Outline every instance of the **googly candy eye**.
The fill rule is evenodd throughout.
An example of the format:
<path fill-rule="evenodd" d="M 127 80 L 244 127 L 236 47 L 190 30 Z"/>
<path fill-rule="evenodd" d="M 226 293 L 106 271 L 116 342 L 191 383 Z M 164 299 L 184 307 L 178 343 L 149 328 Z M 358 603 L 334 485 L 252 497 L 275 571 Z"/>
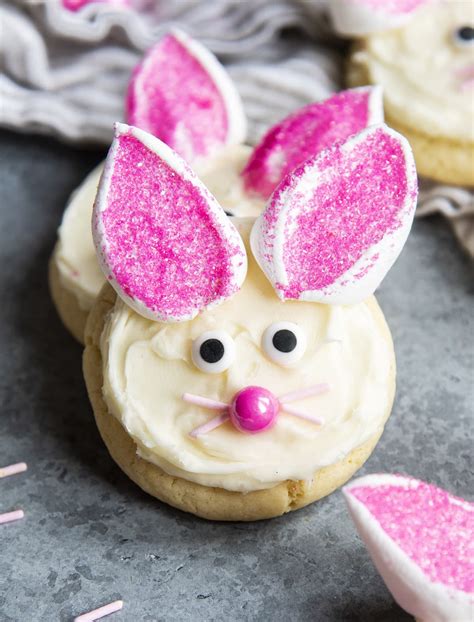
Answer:
<path fill-rule="evenodd" d="M 453 34 L 454 43 L 459 47 L 465 47 L 469 46 L 474 45 L 474 26 L 463 25 L 456 29 Z"/>
<path fill-rule="evenodd" d="M 204 372 L 215 374 L 220 373 L 228 369 L 235 359 L 235 345 L 231 336 L 223 330 L 218 330 L 214 331 L 208 331 L 201 334 L 198 338 L 193 341 L 192 348 L 192 359 L 197 368 Z"/>
<path fill-rule="evenodd" d="M 300 360 L 306 349 L 307 342 L 306 337 L 302 329 L 297 325 L 291 322 L 284 321 L 271 324 L 265 331 L 262 338 L 262 345 L 263 349 L 270 360 L 282 366 L 290 366 Z"/>

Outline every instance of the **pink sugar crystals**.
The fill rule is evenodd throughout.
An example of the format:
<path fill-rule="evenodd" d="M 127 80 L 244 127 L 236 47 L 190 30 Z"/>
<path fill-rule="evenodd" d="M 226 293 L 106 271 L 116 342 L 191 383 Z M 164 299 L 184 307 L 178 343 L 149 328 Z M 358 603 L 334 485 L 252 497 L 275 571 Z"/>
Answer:
<path fill-rule="evenodd" d="M 75 12 L 80 10 L 87 5 L 94 4 L 107 4 L 112 6 L 121 7 L 126 7 L 130 5 L 130 0 L 62 0 L 62 6 L 70 11 Z"/>
<path fill-rule="evenodd" d="M 471 619 L 474 606 L 474 504 L 453 496 L 439 488 L 411 478 L 394 475 L 372 475 L 355 480 L 343 489 L 351 516 L 362 539 L 369 551 L 373 561 L 398 604 L 418 619 L 433 622 L 446 622 Z"/>
<path fill-rule="evenodd" d="M 435 0 L 330 0 L 329 7 L 335 29 L 342 34 L 352 36 L 361 36 L 376 32 L 397 28 L 410 19 L 414 12 L 424 5 L 428 4 Z"/>
<path fill-rule="evenodd" d="M 201 311 L 226 299 L 239 289 L 246 275 L 247 261 L 244 244 L 237 231 L 223 210 L 183 160 L 166 145 L 156 138 L 136 128 L 117 123 L 115 138 L 110 150 L 99 186 L 93 214 L 93 234 L 97 252 L 104 273 L 121 297 L 142 316 L 158 321 L 173 322 L 191 319 Z"/>
<path fill-rule="evenodd" d="M 337 141 L 345 140 L 368 126 L 383 123 L 383 113 L 382 92 L 380 86 L 357 88 L 339 92 L 323 102 L 316 102 L 302 108 L 271 128 L 254 150 L 242 174 L 245 186 L 248 191 L 267 199 L 283 178 L 297 166 L 309 158 L 314 156 Z"/>
<path fill-rule="evenodd" d="M 197 159 L 214 155 L 222 146 L 244 142 L 246 133 L 246 121 L 239 95 L 227 73 L 210 51 L 181 32 L 176 31 L 167 35 L 147 52 L 143 60 L 135 69 L 128 89 L 126 110 L 127 122 L 156 136 L 181 155 L 187 162 L 194 163 Z"/>
<path fill-rule="evenodd" d="M 417 195 L 417 178 L 412 152 L 406 140 L 399 134 L 384 125 L 372 127 L 308 160 L 289 174 L 274 192 L 264 212 L 256 221 L 251 234 L 251 246 L 255 257 L 281 299 L 295 299 L 333 304 L 353 304 L 364 300 L 374 292 L 400 253 L 408 235 L 413 219 Z"/>

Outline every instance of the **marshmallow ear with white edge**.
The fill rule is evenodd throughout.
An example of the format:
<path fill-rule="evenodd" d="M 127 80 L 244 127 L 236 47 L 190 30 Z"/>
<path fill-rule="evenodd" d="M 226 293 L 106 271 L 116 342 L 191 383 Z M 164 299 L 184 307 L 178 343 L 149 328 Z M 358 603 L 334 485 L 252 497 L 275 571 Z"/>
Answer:
<path fill-rule="evenodd" d="M 187 162 L 194 163 L 198 160 L 213 155 L 225 146 L 244 142 L 246 135 L 246 120 L 239 94 L 226 71 L 213 54 L 203 46 L 180 31 L 176 30 L 166 36 L 149 50 L 139 65 L 135 68 L 128 89 L 126 108 L 127 123 L 140 128 L 159 138 L 182 156 Z"/>
<path fill-rule="evenodd" d="M 410 19 L 417 10 L 423 6 L 431 3 L 436 0 L 329 0 L 329 10 L 335 30 L 342 35 L 356 37 L 398 28 Z"/>
<path fill-rule="evenodd" d="M 471 620 L 474 603 L 474 568 L 472 563 L 474 535 L 474 505 L 439 488 L 411 478 L 395 475 L 371 475 L 354 480 L 343 489 L 349 511 L 361 538 L 366 546 L 376 567 L 394 598 L 400 606 L 419 620 L 430 620 L 438 622 L 449 622 L 453 620 Z"/>
<path fill-rule="evenodd" d="M 115 138 L 109 151 L 94 207 L 92 227 L 97 254 L 104 274 L 125 302 L 144 317 L 161 322 L 177 322 L 191 319 L 204 310 L 220 303 L 238 291 L 245 278 L 247 267 L 246 251 L 241 237 L 218 203 L 183 160 L 163 142 L 141 130 L 122 124 L 115 124 Z"/>
<path fill-rule="evenodd" d="M 384 119 L 383 111 L 382 90 L 380 86 L 369 86 L 342 91 L 321 102 L 316 102 L 304 107 L 271 128 L 254 150 L 241 174 L 247 191 L 267 199 L 285 176 L 301 163 L 341 140 L 345 140 L 351 136 L 372 125 L 383 123 Z"/>
<path fill-rule="evenodd" d="M 402 250 L 413 221 L 417 195 L 417 179 L 413 155 L 406 139 L 385 125 L 378 125 L 368 129 L 308 160 L 289 174 L 276 189 L 262 214 L 257 218 L 251 233 L 251 245 L 254 256 L 281 299 L 294 299 L 331 304 L 353 304 L 363 301 L 374 292 Z"/>

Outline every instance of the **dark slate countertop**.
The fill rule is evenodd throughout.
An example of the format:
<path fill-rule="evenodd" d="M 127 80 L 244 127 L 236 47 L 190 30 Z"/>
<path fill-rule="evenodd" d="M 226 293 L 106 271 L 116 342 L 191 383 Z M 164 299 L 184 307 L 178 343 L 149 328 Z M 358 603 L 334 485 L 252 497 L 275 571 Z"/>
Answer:
<path fill-rule="evenodd" d="M 261 621 L 399 621 L 411 619 L 394 603 L 355 532 L 339 492 L 300 511 L 275 520 L 249 524 L 210 523 L 168 508 L 140 491 L 112 462 L 95 428 L 81 373 L 81 348 L 64 330 L 51 303 L 47 283 L 47 264 L 67 196 L 105 153 L 69 147 L 49 138 L 23 136 L 4 131 L 0 133 L 1 284 L 0 323 L 0 466 L 24 460 L 30 465 L 27 473 L 0 480 L 0 513 L 22 507 L 27 518 L 0 528 L 0 622 L 70 621 L 75 615 L 121 597 L 125 602 L 124 610 L 109 620 L 138 621 L 256 620 Z M 360 474 L 378 471 L 407 473 L 440 485 L 462 496 L 469 496 L 472 483 L 471 443 L 473 396 L 472 378 L 474 286 L 472 264 L 459 250 L 446 223 L 439 218 L 417 221 L 403 254 L 379 290 L 378 297 L 393 332 L 398 361 L 398 390 L 394 410 L 382 439 Z"/>

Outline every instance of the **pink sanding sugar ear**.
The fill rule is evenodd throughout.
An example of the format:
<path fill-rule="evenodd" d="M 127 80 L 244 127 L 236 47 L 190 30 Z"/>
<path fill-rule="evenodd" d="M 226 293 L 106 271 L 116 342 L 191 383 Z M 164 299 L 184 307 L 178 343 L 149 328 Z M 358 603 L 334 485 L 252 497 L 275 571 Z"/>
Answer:
<path fill-rule="evenodd" d="M 439 622 L 471 619 L 474 602 L 474 504 L 453 496 L 439 488 L 411 478 L 393 475 L 372 475 L 355 480 L 343 489 L 351 516 L 361 537 L 368 549 L 374 563 L 399 605 L 418 619 Z"/>
<path fill-rule="evenodd" d="M 81 9 L 85 6 L 91 4 L 106 4 L 117 7 L 118 6 L 122 7 L 126 7 L 130 6 L 130 0 L 62 0 L 63 7 L 73 12 L 79 11 Z"/>
<path fill-rule="evenodd" d="M 171 147 L 189 162 L 214 154 L 225 145 L 244 142 L 246 133 L 246 122 L 240 98 L 228 74 L 212 53 L 200 44 L 179 31 L 174 31 L 150 49 L 134 72 L 128 90 L 126 109 L 127 122 L 156 136 Z"/>
<path fill-rule="evenodd" d="M 290 115 L 277 125 L 273 126 L 254 150 L 242 174 L 246 189 L 265 198 L 269 197 L 280 181 L 298 165 L 332 145 L 337 141 L 344 140 L 369 126 L 383 122 L 383 112 L 382 91 L 379 86 L 352 89 L 340 92 L 324 101 L 311 104 Z"/>
<path fill-rule="evenodd" d="M 109 153 L 94 207 L 93 222 L 93 237 L 103 271 L 120 296 L 141 315 L 154 320 L 170 322 L 192 319 L 197 313 L 226 299 L 239 289 L 245 277 L 247 262 L 244 244 L 237 231 L 217 202 L 182 159 L 161 141 L 141 130 L 117 123 L 115 138 Z"/>
<path fill-rule="evenodd" d="M 436 0 L 330 0 L 329 8 L 333 23 L 336 31 L 343 35 L 352 36 L 362 36 L 377 32 L 394 29 L 402 25 L 411 18 L 415 11 L 424 5 L 430 4 Z"/>
<path fill-rule="evenodd" d="M 265 210 L 257 219 L 251 234 L 251 246 L 255 257 L 281 299 L 296 299 L 333 304 L 353 304 L 364 300 L 373 293 L 400 253 L 408 235 L 413 219 L 417 195 L 417 181 L 413 155 L 407 141 L 399 134 L 384 125 L 370 127 L 346 142 L 338 144 L 299 166 L 287 176 L 274 192 Z"/>

